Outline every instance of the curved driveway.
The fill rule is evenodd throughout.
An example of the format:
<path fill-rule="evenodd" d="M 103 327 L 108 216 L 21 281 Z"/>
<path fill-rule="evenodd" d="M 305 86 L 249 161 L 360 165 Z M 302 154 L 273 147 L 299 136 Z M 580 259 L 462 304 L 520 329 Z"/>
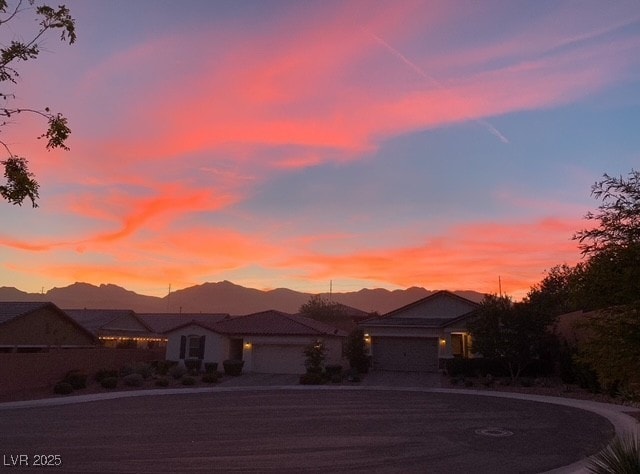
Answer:
<path fill-rule="evenodd" d="M 18 454 L 26 454 L 32 462 L 36 454 L 59 454 L 64 466 L 48 470 L 60 472 L 149 472 L 328 472 L 537 473 L 574 463 L 602 449 L 614 434 L 614 426 L 601 416 L 572 407 L 507 398 L 480 396 L 431 390 L 345 390 L 337 389 L 303 390 L 290 387 L 256 389 L 248 388 L 124 398 L 54 406 L 0 410 L 0 462 Z"/>

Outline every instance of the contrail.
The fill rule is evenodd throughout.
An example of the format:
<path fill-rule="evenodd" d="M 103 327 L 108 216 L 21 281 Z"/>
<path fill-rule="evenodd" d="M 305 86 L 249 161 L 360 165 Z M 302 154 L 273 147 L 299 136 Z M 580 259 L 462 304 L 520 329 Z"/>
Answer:
<path fill-rule="evenodd" d="M 420 76 L 430 82 L 439 89 L 445 89 L 445 86 L 439 81 L 428 74 L 422 69 L 399 51 L 393 47 L 383 39 L 372 32 L 363 27 L 362 30 L 369 35 L 392 54 Z M 484 127 L 490 133 L 499 139 L 503 143 L 507 144 L 511 142 L 495 127 L 487 121 L 478 119 L 474 119 L 474 121 Z"/>

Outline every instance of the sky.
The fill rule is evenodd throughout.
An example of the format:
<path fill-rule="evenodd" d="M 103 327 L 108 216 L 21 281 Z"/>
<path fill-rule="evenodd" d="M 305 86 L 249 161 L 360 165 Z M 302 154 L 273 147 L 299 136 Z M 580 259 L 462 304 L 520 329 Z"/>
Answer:
<path fill-rule="evenodd" d="M 0 137 L 17 155 L 26 156 L 41 186 L 38 209 L 0 202 L 0 284 L 35 293 L 79 282 L 116 284 L 145 295 L 164 296 L 168 291 L 222 279 L 257 289 L 288 288 L 309 293 L 357 291 L 362 288 L 425 288 L 505 293 L 519 299 L 555 265 L 581 261 L 573 233 L 591 224 L 582 217 L 600 204 L 590 194 L 591 185 L 605 174 L 624 175 L 640 165 L 640 4 L 636 1 L 403 1 L 264 1 L 66 0 L 77 25 L 77 42 L 69 47 L 54 32 L 43 40 L 39 59 L 16 65 L 22 77 L 14 87 L 3 83 L 3 92 L 16 94 L 11 105 L 51 109 L 66 116 L 72 129 L 68 151 L 46 151 L 39 136 L 47 124 L 28 115 L 0 128 Z M 0 43 L 27 37 L 37 24 L 27 10 L 18 19 L 0 26 Z"/>

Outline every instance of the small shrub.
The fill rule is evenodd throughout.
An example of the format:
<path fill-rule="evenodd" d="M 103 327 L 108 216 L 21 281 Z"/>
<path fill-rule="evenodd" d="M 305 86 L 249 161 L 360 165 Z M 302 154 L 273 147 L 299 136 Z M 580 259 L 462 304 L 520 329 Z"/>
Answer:
<path fill-rule="evenodd" d="M 527 388 L 531 387 L 534 385 L 534 381 L 531 378 L 527 377 L 522 377 L 520 380 L 520 385 Z"/>
<path fill-rule="evenodd" d="M 474 384 L 472 380 L 468 379 L 467 378 L 464 382 L 464 386 L 468 388 L 468 387 L 472 387 Z"/>
<path fill-rule="evenodd" d="M 117 378 L 118 376 L 118 372 L 117 370 L 109 369 L 102 369 L 95 373 L 95 380 L 100 383 L 105 379 L 114 377 Z"/>
<path fill-rule="evenodd" d="M 118 378 L 113 376 L 111 377 L 104 377 L 100 382 L 101 386 L 106 389 L 113 389 L 117 387 L 118 382 Z"/>
<path fill-rule="evenodd" d="M 333 365 L 326 365 L 325 370 L 326 373 L 329 378 L 333 378 L 333 376 L 342 374 L 342 366 L 337 364 Z"/>
<path fill-rule="evenodd" d="M 119 375 L 122 377 L 124 377 L 133 373 L 134 373 L 134 367 L 131 365 L 126 365 L 122 367 L 121 367 L 119 371 Z"/>
<path fill-rule="evenodd" d="M 153 373 L 153 369 L 151 365 L 152 364 L 144 363 L 140 363 L 135 365 L 134 366 L 134 373 L 140 374 L 143 378 L 144 379 L 150 378 Z"/>
<path fill-rule="evenodd" d="M 332 383 L 341 383 L 343 378 L 341 373 L 338 373 L 331 376 L 330 379 Z"/>
<path fill-rule="evenodd" d="M 590 462 L 589 468 L 590 472 L 597 474 L 606 474 L 613 473 L 630 474 L 640 472 L 640 438 L 636 435 L 630 434 L 622 438 L 616 436 L 609 446 L 593 458 Z"/>
<path fill-rule="evenodd" d="M 300 377 L 300 384 L 305 385 L 319 385 L 323 384 L 325 380 L 321 373 L 314 372 L 308 372 Z"/>
<path fill-rule="evenodd" d="M 205 364 L 204 362 L 205 373 L 209 374 L 214 373 L 216 373 L 218 368 L 218 363 L 216 362 L 206 362 Z"/>
<path fill-rule="evenodd" d="M 174 365 L 176 366 L 172 366 L 169 370 L 169 373 L 173 378 L 177 380 L 184 376 L 187 372 L 186 368 L 183 367 L 179 365 Z"/>
<path fill-rule="evenodd" d="M 80 371 L 75 370 L 67 373 L 65 377 L 62 381 L 67 383 L 71 385 L 74 390 L 78 390 L 81 389 L 86 388 L 87 376 L 86 374 Z"/>
<path fill-rule="evenodd" d="M 190 358 L 192 359 L 185 359 L 184 364 L 185 362 L 185 366 L 190 374 L 195 374 L 199 372 L 200 372 L 202 365 L 202 360 L 200 359 Z"/>
<path fill-rule="evenodd" d="M 155 385 L 161 387 L 166 387 L 169 385 L 169 381 L 167 378 L 163 377 L 160 378 L 159 378 L 155 381 Z"/>
<path fill-rule="evenodd" d="M 241 375 L 244 362 L 243 360 L 235 359 L 230 359 L 223 361 L 223 366 L 225 374 L 232 376 L 237 376 Z"/>
<path fill-rule="evenodd" d="M 172 367 L 177 365 L 178 363 L 177 361 L 165 360 L 160 360 L 152 362 L 152 366 L 155 370 L 158 375 L 167 375 Z"/>
<path fill-rule="evenodd" d="M 132 373 L 122 378 L 123 379 L 123 383 L 127 386 L 132 387 L 138 387 L 142 386 L 144 381 L 143 376 L 137 373 Z"/>
<path fill-rule="evenodd" d="M 202 377 L 202 382 L 207 383 L 216 383 L 218 382 L 218 378 L 217 373 L 213 372 L 206 372 Z"/>
<path fill-rule="evenodd" d="M 70 383 L 64 382 L 58 382 L 54 387 L 54 393 L 56 394 L 65 395 L 69 394 L 73 392 L 73 387 Z"/>
<path fill-rule="evenodd" d="M 188 375 L 184 375 L 181 379 L 181 383 L 184 385 L 188 386 L 195 385 L 197 381 L 196 380 L 193 376 Z"/>
<path fill-rule="evenodd" d="M 361 382 L 361 378 L 360 373 L 356 368 L 352 368 L 347 372 L 346 377 L 347 381 L 357 383 Z"/>

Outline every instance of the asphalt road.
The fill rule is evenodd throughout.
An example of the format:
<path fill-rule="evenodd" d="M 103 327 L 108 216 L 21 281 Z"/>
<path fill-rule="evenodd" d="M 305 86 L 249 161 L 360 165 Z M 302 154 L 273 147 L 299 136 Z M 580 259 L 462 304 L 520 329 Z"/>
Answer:
<path fill-rule="evenodd" d="M 141 397 L 49 407 L 0 410 L 0 473 L 36 471 L 74 473 L 301 472 L 537 473 L 568 464 L 593 454 L 603 448 L 613 436 L 613 427 L 607 420 L 592 413 L 564 406 L 509 399 L 451 394 L 392 391 L 296 390 L 250 391 Z M 38 455 L 59 455 L 62 466 L 32 467 Z M 10 466 L 19 456 L 30 463 L 30 468 Z"/>

